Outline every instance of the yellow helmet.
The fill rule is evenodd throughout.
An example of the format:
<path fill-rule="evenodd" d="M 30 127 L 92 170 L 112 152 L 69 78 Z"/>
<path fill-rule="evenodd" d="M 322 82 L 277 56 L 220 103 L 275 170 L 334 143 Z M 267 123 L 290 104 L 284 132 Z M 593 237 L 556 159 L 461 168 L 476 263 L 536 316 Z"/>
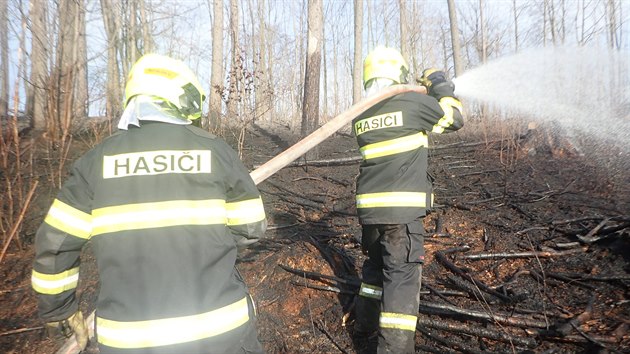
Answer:
<path fill-rule="evenodd" d="M 154 54 L 148 54 L 141 57 L 133 66 L 129 74 L 125 90 L 125 99 L 124 106 L 126 107 L 132 97 L 139 95 L 145 95 L 157 97 L 165 101 L 186 119 L 194 120 L 201 117 L 203 101 L 205 100 L 205 93 L 194 73 L 181 61 L 165 56 Z"/>
<path fill-rule="evenodd" d="M 407 77 L 409 70 L 409 68 L 405 60 L 399 51 L 395 49 L 386 47 L 377 47 L 371 52 L 367 56 L 364 61 L 363 80 L 364 88 L 370 80 L 377 78 L 385 78 L 390 79 L 399 84 L 407 83 Z"/>

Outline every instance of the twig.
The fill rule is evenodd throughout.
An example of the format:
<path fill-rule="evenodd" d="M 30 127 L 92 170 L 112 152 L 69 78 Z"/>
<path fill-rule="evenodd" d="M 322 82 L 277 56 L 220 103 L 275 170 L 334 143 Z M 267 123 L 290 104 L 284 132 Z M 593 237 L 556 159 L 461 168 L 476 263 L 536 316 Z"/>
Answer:
<path fill-rule="evenodd" d="M 304 277 L 311 279 L 317 280 L 322 279 L 326 279 L 333 280 L 339 283 L 353 286 L 358 287 L 360 286 L 360 281 L 347 280 L 342 278 L 337 277 L 323 274 L 319 273 L 306 271 L 289 267 L 284 265 L 279 264 L 278 266 L 286 271 Z"/>
<path fill-rule="evenodd" d="M 571 319 L 566 323 L 562 325 L 558 326 L 556 330 L 560 335 L 565 336 L 569 334 L 572 328 L 576 328 L 581 324 L 590 319 L 592 315 L 593 305 L 596 298 L 596 294 L 593 294 L 587 305 L 585 310 L 580 314 Z"/>
<path fill-rule="evenodd" d="M 294 285 L 299 286 L 305 287 L 311 289 L 326 291 L 338 293 L 343 294 L 355 295 L 359 292 L 357 290 L 353 291 L 347 290 L 343 290 L 337 287 L 327 286 L 321 286 L 305 282 L 295 281 L 291 281 L 290 283 Z"/>
<path fill-rule="evenodd" d="M 0 337 L 23 333 L 28 332 L 39 330 L 43 329 L 45 327 L 41 326 L 37 326 L 39 327 L 24 328 L 18 329 L 0 333 Z"/>
<path fill-rule="evenodd" d="M 498 331 L 478 326 L 470 326 L 462 324 L 423 318 L 418 318 L 418 326 L 420 326 L 437 329 L 477 336 L 487 338 L 498 341 L 529 347 L 535 347 L 537 344 L 533 338 L 526 338 L 513 336 L 503 331 Z"/>
<path fill-rule="evenodd" d="M 267 227 L 267 231 L 274 230 L 283 229 L 293 227 L 301 224 L 299 223 L 292 223 L 294 224 L 282 225 L 274 225 Z"/>
<path fill-rule="evenodd" d="M 527 328 L 547 328 L 547 324 L 544 322 L 522 317 L 517 317 L 510 315 L 504 314 L 480 312 L 480 311 L 464 309 L 449 305 L 437 304 L 424 301 L 420 301 L 419 313 L 451 315 L 459 315 L 478 320 L 489 321 L 493 321 L 501 324 Z"/>
<path fill-rule="evenodd" d="M 448 260 L 442 251 L 437 251 L 434 257 L 448 269 L 455 274 L 471 282 L 485 292 L 494 296 L 505 302 L 511 302 L 514 300 L 512 298 L 494 290 L 489 287 L 484 283 L 468 274 L 464 271 Z"/>
<path fill-rule="evenodd" d="M 321 320 L 320 319 L 317 323 L 317 327 L 334 345 L 340 352 L 345 353 L 349 353 L 344 349 L 336 342 L 334 338 L 328 331 Z"/>
<path fill-rule="evenodd" d="M 11 242 L 12 239 L 20 228 L 22 221 L 30 203 L 32 197 L 39 182 L 37 179 L 33 183 L 29 192 L 27 195 L 17 220 L 15 222 L 11 230 L 4 246 L 0 255 L 0 263 L 1 263 Z"/>
<path fill-rule="evenodd" d="M 503 253 L 488 253 L 468 254 L 457 257 L 460 258 L 470 260 L 486 260 L 493 259 L 491 260 L 502 259 L 529 258 L 535 258 L 533 257 L 544 258 L 557 257 L 562 256 L 585 252 L 588 248 L 584 247 L 579 249 L 572 249 L 561 251 L 537 251 L 525 252 Z"/>
<path fill-rule="evenodd" d="M 453 348 L 457 350 L 457 352 L 465 353 L 478 354 L 484 354 L 485 352 L 475 349 L 469 346 L 458 341 L 445 338 L 434 333 L 432 333 L 423 328 L 416 326 L 417 331 L 418 331 L 425 336 L 449 348 Z"/>

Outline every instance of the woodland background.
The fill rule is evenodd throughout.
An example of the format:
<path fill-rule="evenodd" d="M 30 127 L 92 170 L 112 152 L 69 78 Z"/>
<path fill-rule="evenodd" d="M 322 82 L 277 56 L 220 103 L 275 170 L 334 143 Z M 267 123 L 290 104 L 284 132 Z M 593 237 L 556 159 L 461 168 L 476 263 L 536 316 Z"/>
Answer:
<path fill-rule="evenodd" d="M 3 193 L 0 221 L 1 243 L 0 263 L 12 242 L 21 249 L 32 235 L 20 236 L 22 224 L 29 214 L 29 205 L 40 181 L 53 188 L 46 193 L 52 195 L 63 179 L 67 168 L 73 139 L 82 139 L 90 147 L 111 133 L 121 113 L 125 79 L 131 64 L 144 53 L 157 52 L 185 60 L 196 71 L 209 94 L 203 126 L 217 134 L 232 137 L 239 150 L 243 146 L 244 132 L 253 122 L 271 122 L 284 125 L 304 136 L 361 99 L 362 58 L 377 45 L 399 47 L 409 63 L 413 77 L 429 66 L 442 67 L 453 77 L 493 59 L 518 52 L 526 48 L 567 45 L 586 46 L 621 52 L 630 48 L 627 29 L 630 3 L 622 0 L 538 0 L 412 1 L 406 0 L 352 1 L 209 0 L 205 1 L 127 0 L 0 0 L 0 183 Z M 487 124 L 488 110 L 482 105 L 469 105 L 468 121 Z M 35 156 L 47 156 L 36 165 Z"/>

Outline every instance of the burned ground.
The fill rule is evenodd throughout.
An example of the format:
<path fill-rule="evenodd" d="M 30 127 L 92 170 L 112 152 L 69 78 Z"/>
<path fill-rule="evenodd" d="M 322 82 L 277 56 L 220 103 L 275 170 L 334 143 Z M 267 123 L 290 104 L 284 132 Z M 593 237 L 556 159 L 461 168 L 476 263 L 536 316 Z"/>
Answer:
<path fill-rule="evenodd" d="M 630 303 L 629 299 L 630 271 L 630 171 L 623 167 L 609 170 L 610 164 L 543 138 L 527 136 L 489 136 L 465 131 L 432 138 L 431 173 L 435 180 L 436 208 L 424 221 L 428 232 L 416 347 L 419 352 L 450 353 L 587 353 L 630 352 Z M 238 265 L 257 303 L 259 336 L 268 353 L 362 353 L 366 343 L 352 343 L 352 306 L 358 287 L 363 256 L 359 245 L 360 229 L 354 210 L 354 181 L 358 171 L 356 144 L 350 135 L 337 134 L 318 146 L 319 161 L 285 168 L 260 184 L 270 224 L 266 239 L 240 254 Z M 29 284 L 33 234 L 55 193 L 42 191 L 29 214 L 19 244 L 14 241 L 0 267 L 0 353 L 53 353 L 56 344 L 45 338 L 36 314 L 36 301 Z M 298 139 L 279 126 L 252 129 L 245 138 L 244 161 L 249 168 L 261 165 Z M 84 313 L 91 312 L 99 283 L 89 247 L 84 255 L 79 292 Z M 97 353 L 94 344 L 86 352 Z"/>

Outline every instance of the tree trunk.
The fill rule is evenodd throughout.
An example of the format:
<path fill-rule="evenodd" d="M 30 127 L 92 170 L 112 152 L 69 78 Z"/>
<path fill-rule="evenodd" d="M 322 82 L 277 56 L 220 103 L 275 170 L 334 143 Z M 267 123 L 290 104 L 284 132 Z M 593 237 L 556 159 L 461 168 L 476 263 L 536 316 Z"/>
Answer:
<path fill-rule="evenodd" d="M 236 0 L 230 0 L 230 24 L 231 46 L 231 65 L 229 77 L 229 83 L 228 90 L 229 90 L 227 106 L 228 115 L 231 120 L 236 120 L 238 117 L 237 98 L 239 90 L 239 74 L 241 62 L 240 57 L 239 34 L 239 25 L 238 4 Z"/>
<path fill-rule="evenodd" d="M 462 59 L 459 33 L 457 21 L 456 10 L 454 0 L 447 0 L 450 23 L 451 40 L 453 55 L 454 69 L 454 73 L 456 77 L 462 75 L 464 70 Z"/>
<path fill-rule="evenodd" d="M 117 7 L 116 3 L 105 0 L 101 0 L 101 8 L 107 40 L 107 68 L 106 115 L 109 120 L 117 118 L 122 114 L 122 103 L 123 93 L 120 78 L 121 74 L 119 68 L 119 62 L 118 58 L 119 48 L 119 41 L 118 28 L 116 19 L 118 15 L 118 11 L 114 11 Z"/>
<path fill-rule="evenodd" d="M 314 131 L 319 126 L 319 101 L 320 97 L 319 93 L 322 43 L 323 39 L 323 11 L 322 0 L 308 0 L 308 27 L 306 64 L 304 84 L 303 106 L 302 115 L 301 136 L 304 137 Z M 318 157 L 316 151 L 306 157 L 310 159 Z"/>
<path fill-rule="evenodd" d="M 408 41 L 409 39 L 407 20 L 408 11 L 406 5 L 406 0 L 399 0 L 399 14 L 400 36 L 400 47 L 401 53 L 403 57 L 409 65 L 410 61 Z"/>
<path fill-rule="evenodd" d="M 9 99 L 9 66 L 8 61 L 9 57 L 8 34 L 8 15 L 7 17 L 8 5 L 7 0 L 0 0 L 0 61 L 1 65 L 0 70 L 0 119 L 6 117 L 9 109 L 8 103 Z"/>
<path fill-rule="evenodd" d="M 211 74 L 211 82 L 209 96 L 209 129 L 215 131 L 221 130 L 222 95 L 223 87 L 223 25 L 224 27 L 223 12 L 224 9 L 222 0 L 213 0 L 212 6 L 214 19 L 212 29 L 212 51 Z"/>
<path fill-rule="evenodd" d="M 83 120 L 87 118 L 89 114 L 88 76 L 87 63 L 88 59 L 87 54 L 86 24 L 85 20 L 86 16 L 84 0 L 77 0 L 77 10 L 76 25 L 78 29 L 77 34 L 76 32 L 77 38 L 76 45 L 77 49 L 76 66 L 76 98 L 73 111 L 74 115 L 73 119 L 79 120 Z"/>
<path fill-rule="evenodd" d="M 26 91 L 26 114 L 31 117 L 31 125 L 34 131 L 43 132 L 46 128 L 46 108 L 48 75 L 47 64 L 48 58 L 47 54 L 50 41 L 47 35 L 46 14 L 48 7 L 47 2 L 41 2 L 37 4 L 30 2 L 29 9 L 31 20 L 31 65 L 30 84 L 27 84 Z"/>
<path fill-rule="evenodd" d="M 363 0 L 354 0 L 354 50 L 353 73 L 352 79 L 353 85 L 353 104 L 355 104 L 361 100 L 363 90 L 362 73 L 362 47 L 363 25 Z"/>

